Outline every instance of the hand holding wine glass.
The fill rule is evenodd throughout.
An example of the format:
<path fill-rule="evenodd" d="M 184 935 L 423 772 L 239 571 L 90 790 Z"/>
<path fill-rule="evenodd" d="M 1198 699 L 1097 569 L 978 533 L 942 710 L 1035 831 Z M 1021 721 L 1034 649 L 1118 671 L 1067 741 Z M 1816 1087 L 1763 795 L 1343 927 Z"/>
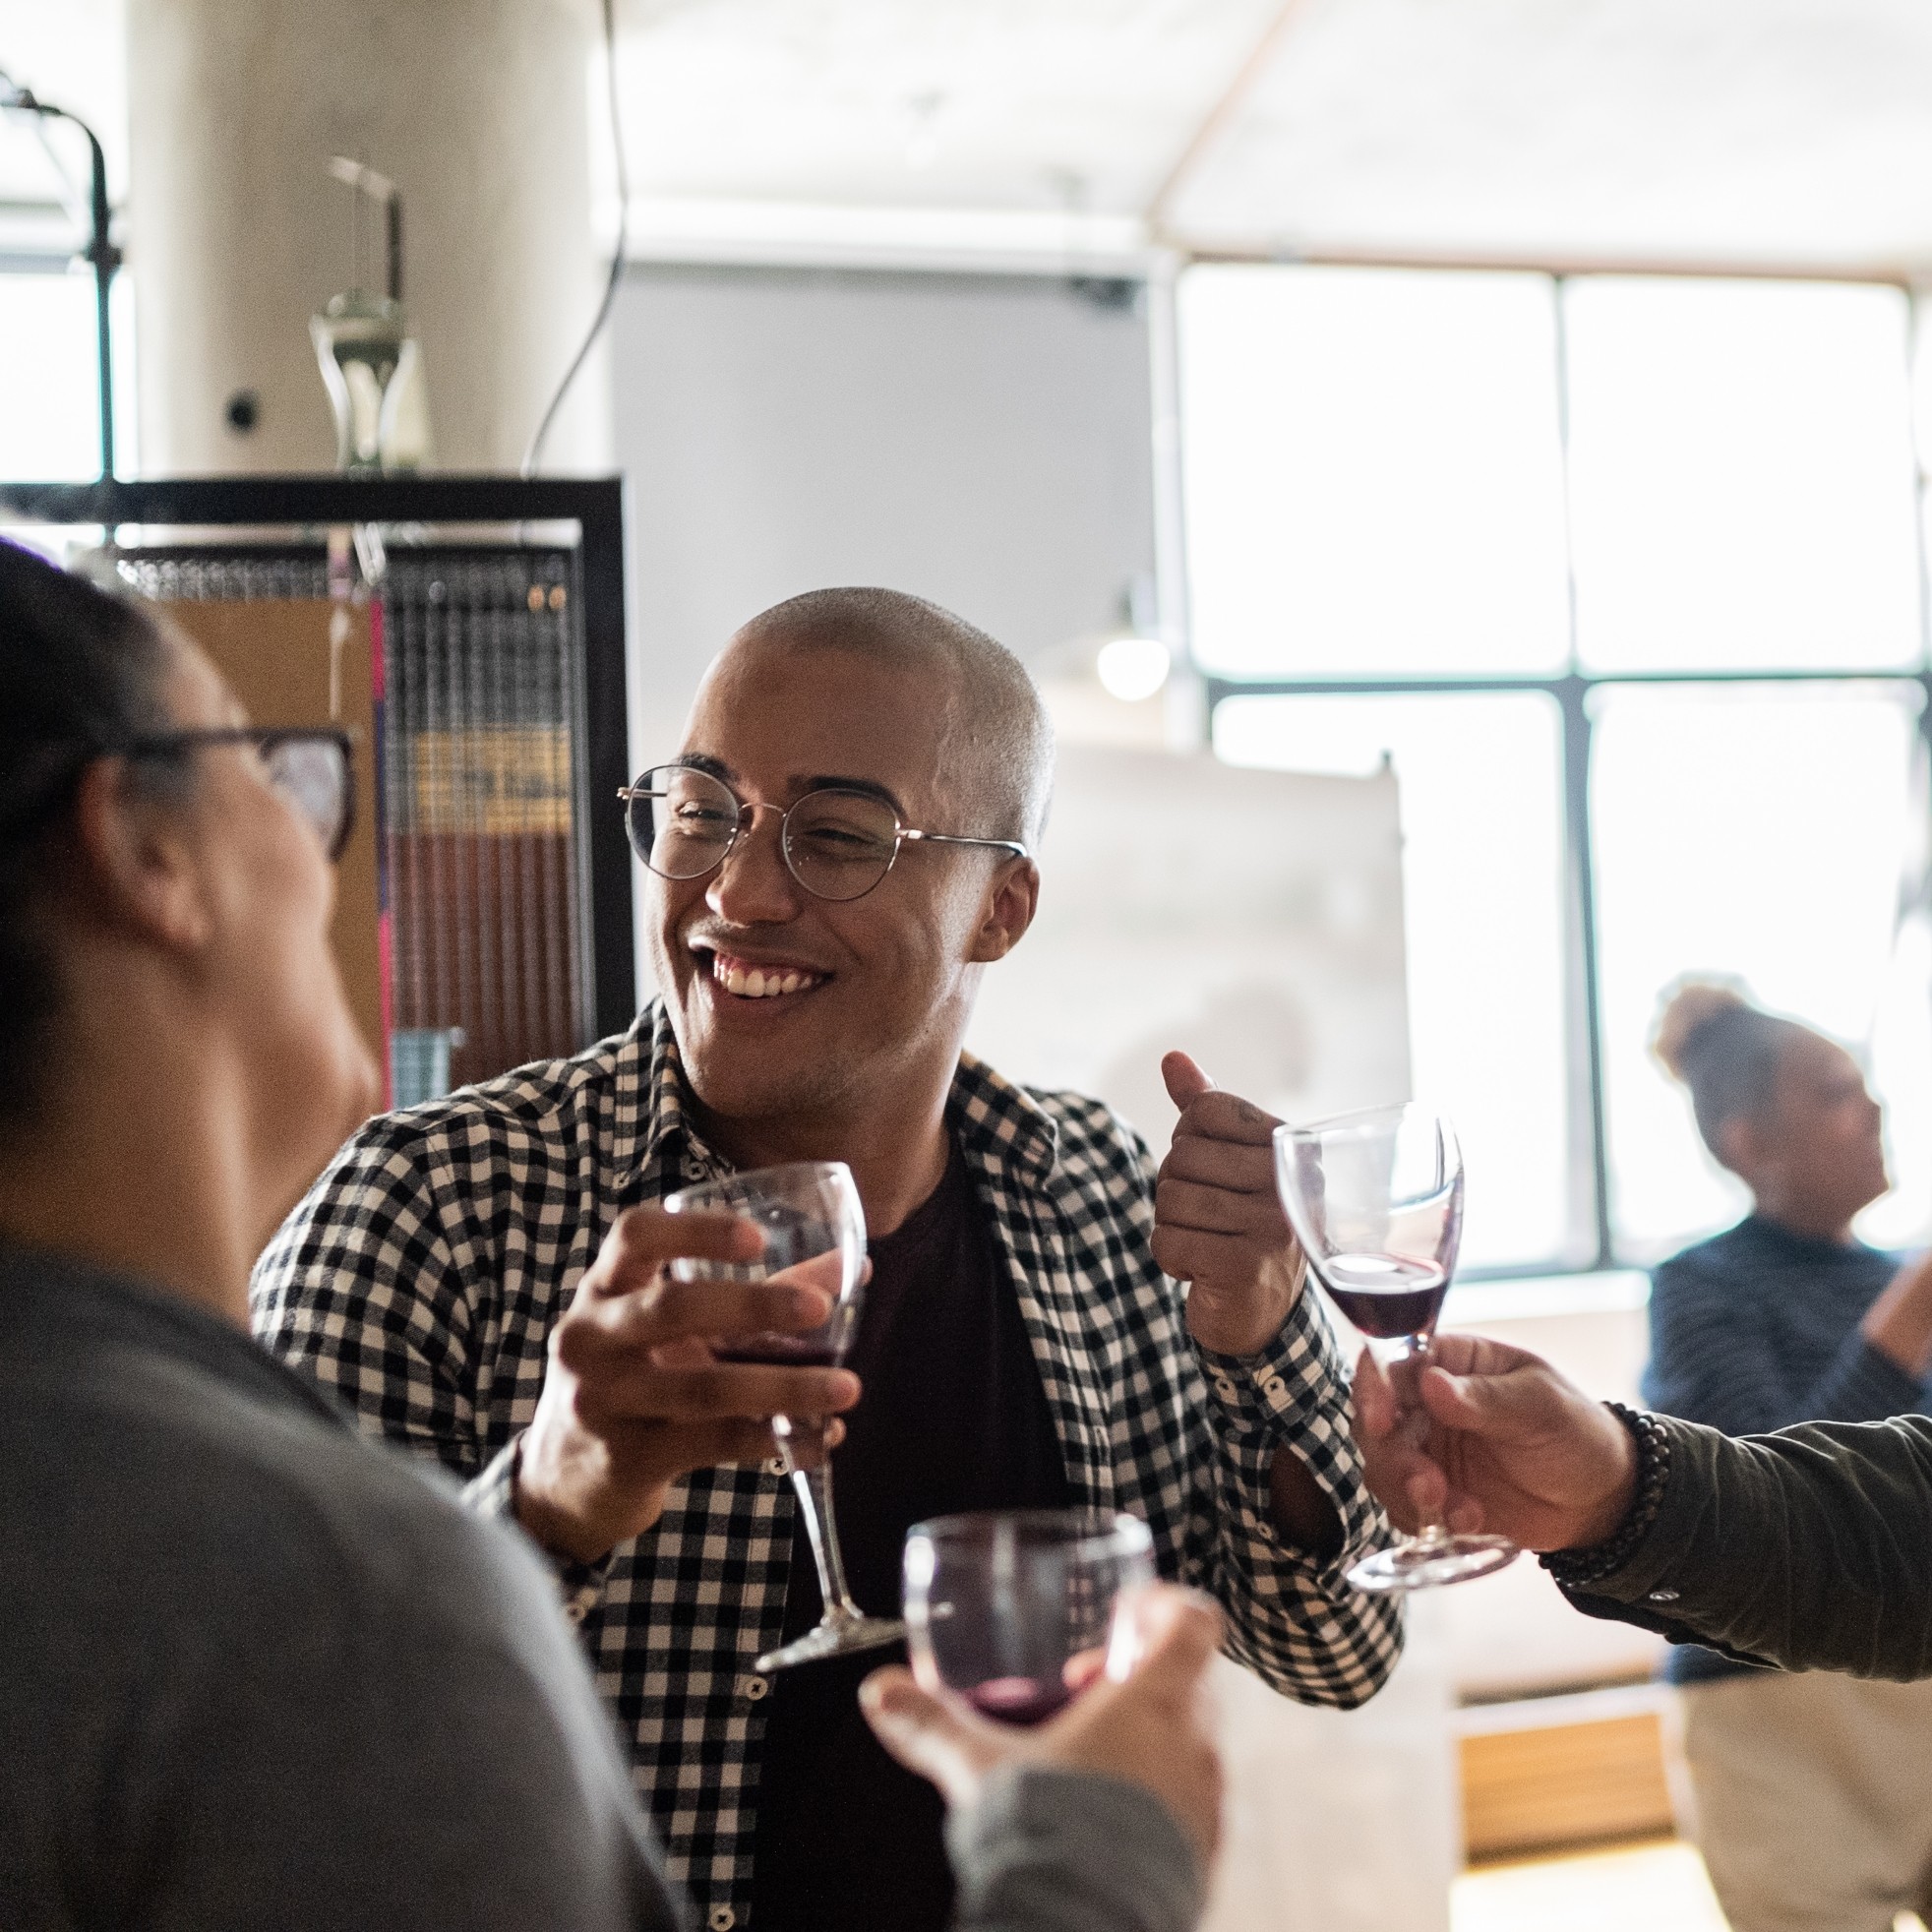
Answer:
<path fill-rule="evenodd" d="M 1103 1673 L 1055 1717 L 1034 1728 L 990 1721 L 955 1697 L 927 1688 L 904 1666 L 874 1671 L 861 1689 L 862 1707 L 878 1740 L 901 1764 L 933 1782 L 955 1809 L 974 1803 L 987 1777 L 1003 1768 L 1030 1766 L 1115 1778 L 1148 1790 L 1172 1812 L 1204 1861 L 1211 1859 L 1219 1840 L 1222 1777 L 1205 1691 L 1206 1674 L 1221 1641 L 1221 1614 L 1210 1599 L 1176 1586 L 1157 1583 L 1139 1587 L 1132 1593 L 1133 1656 L 1117 1678 Z"/>
<path fill-rule="evenodd" d="M 1424 1108 L 1408 1104 L 1363 1111 L 1303 1127 L 1283 1125 L 1275 1134 L 1276 1171 L 1283 1204 L 1318 1282 L 1345 1317 L 1366 1337 L 1383 1369 L 1397 1413 L 1392 1427 L 1418 1443 L 1429 1425 L 1418 1384 L 1429 1361 L 1429 1343 L 1457 1259 L 1464 1202 L 1464 1172 L 1460 1149 L 1450 1124 Z M 1518 1547 L 1504 1537 L 1449 1529 L 1425 1514 L 1414 1539 L 1361 1559 L 1347 1574 L 1355 1588 L 1375 1592 L 1432 1587 L 1487 1574 L 1513 1559 Z"/>
<path fill-rule="evenodd" d="M 590 1562 L 657 1521 L 670 1483 L 694 1469 L 765 1460 L 775 1449 L 769 1417 L 789 1408 L 827 1416 L 851 1407 L 859 1398 L 858 1378 L 839 1368 L 722 1364 L 705 1341 L 721 1334 L 799 1331 L 822 1326 L 832 1305 L 821 1286 L 755 1280 L 706 1288 L 673 1278 L 674 1261 L 742 1262 L 761 1252 L 759 1234 L 727 1212 L 673 1217 L 658 1206 L 642 1206 L 618 1215 L 551 1339 L 550 1358 L 536 1412 L 520 1443 L 515 1497 L 516 1519 L 541 1544 L 559 1554 Z"/>
<path fill-rule="evenodd" d="M 1434 1337 L 1418 1392 L 1429 1422 L 1425 1433 L 1406 1425 L 1395 1391 L 1365 1349 L 1355 1381 L 1355 1427 L 1368 1484 L 1400 1527 L 1413 1528 L 1438 1514 L 1454 1529 L 1498 1531 L 1526 1549 L 1587 1548 L 1613 1536 L 1633 1505 L 1638 1460 L 1630 1433 L 1611 1412 L 1528 1351 L 1483 1338 L 1449 1333 Z"/>
<path fill-rule="evenodd" d="M 665 1210 L 676 1217 L 728 1212 L 756 1229 L 762 1247 L 755 1259 L 678 1259 L 671 1271 L 681 1281 L 722 1288 L 758 1283 L 827 1298 L 826 1318 L 809 1331 L 779 1327 L 763 1333 L 718 1333 L 710 1350 L 721 1363 L 826 1370 L 843 1361 L 856 1336 L 866 1270 L 866 1227 L 856 1183 L 844 1163 L 796 1163 L 728 1177 L 667 1196 Z M 868 1616 L 851 1598 L 837 1537 L 827 1437 L 828 1412 L 788 1408 L 771 1414 L 771 1427 L 791 1478 L 814 1554 L 824 1609 L 818 1624 L 792 1643 L 755 1660 L 760 1673 L 895 1642 L 906 1633 L 898 1619 Z"/>

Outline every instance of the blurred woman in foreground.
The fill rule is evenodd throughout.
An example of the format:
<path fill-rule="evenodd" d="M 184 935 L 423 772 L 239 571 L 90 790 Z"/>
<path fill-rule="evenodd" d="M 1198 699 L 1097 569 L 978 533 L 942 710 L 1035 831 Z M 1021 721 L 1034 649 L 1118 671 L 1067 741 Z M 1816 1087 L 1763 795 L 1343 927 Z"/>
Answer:
<path fill-rule="evenodd" d="M 348 830 L 349 745 L 332 731 L 255 732 L 206 657 L 144 614 L 0 542 L 0 1923 L 12 1932 L 113 1923 L 157 1927 L 668 1928 L 684 1924 L 549 1574 L 517 1534 L 465 1514 L 425 1472 L 365 1441 L 319 1390 L 257 1348 L 247 1333 L 248 1273 L 260 1245 L 378 1094 L 328 948 L 333 858 Z M 1191 1710 L 1214 1641 L 1214 1617 L 1171 1592 L 1150 1607 L 1151 1658 L 1135 1678 L 1089 1691 L 1056 1723 L 1026 1737 L 968 1722 L 894 1677 L 871 1693 L 881 1734 L 952 1796 L 966 1923 L 987 1928 L 1082 1926 L 1119 1898 L 1118 1923 L 1179 1932 L 1196 1913 L 1214 1834 L 1215 1765 Z M 774 1313 L 771 1289 L 718 1289 L 727 1325 L 766 1326 L 820 1319 L 823 1306 Z M 694 1234 L 690 1252 L 743 1254 L 748 1231 L 723 1216 Z"/>

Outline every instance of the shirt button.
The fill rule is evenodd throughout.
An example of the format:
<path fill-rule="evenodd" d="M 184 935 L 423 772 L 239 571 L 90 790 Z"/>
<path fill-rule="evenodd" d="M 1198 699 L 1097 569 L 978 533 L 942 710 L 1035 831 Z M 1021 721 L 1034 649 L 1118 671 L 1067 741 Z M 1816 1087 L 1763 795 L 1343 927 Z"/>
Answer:
<path fill-rule="evenodd" d="M 1272 1402 L 1280 1402 L 1286 1398 L 1286 1384 L 1279 1375 L 1271 1375 L 1262 1385 L 1264 1395 Z"/>
<path fill-rule="evenodd" d="M 707 1925 L 711 1932 L 731 1932 L 736 1923 L 735 1909 L 727 1905 L 721 1905 L 711 1908 L 707 1918 Z"/>
<path fill-rule="evenodd" d="M 759 1675 L 753 1674 L 741 1677 L 738 1683 L 739 1694 L 749 1701 L 758 1701 L 767 1695 L 770 1687 L 768 1679 Z"/>
<path fill-rule="evenodd" d="M 1214 1385 L 1217 1394 L 1226 1402 L 1233 1403 L 1238 1400 L 1238 1390 L 1231 1378 L 1224 1375 L 1216 1378 Z"/>
<path fill-rule="evenodd" d="M 1674 1589 L 1661 1588 L 1649 1593 L 1648 1600 L 1655 1603 L 1668 1603 L 1677 1600 L 1680 1593 Z"/>
<path fill-rule="evenodd" d="M 765 1473 L 778 1477 L 783 1477 L 788 1473 L 786 1463 L 782 1457 L 774 1455 L 763 1462 L 762 1467 Z"/>

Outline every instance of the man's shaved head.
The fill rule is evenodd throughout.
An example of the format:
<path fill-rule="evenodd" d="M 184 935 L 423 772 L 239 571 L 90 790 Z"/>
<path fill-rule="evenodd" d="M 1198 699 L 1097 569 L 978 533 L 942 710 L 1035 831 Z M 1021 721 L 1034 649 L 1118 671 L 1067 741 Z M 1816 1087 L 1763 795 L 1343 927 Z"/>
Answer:
<path fill-rule="evenodd" d="M 1047 817 L 1054 772 L 1053 731 L 1035 685 L 1016 656 L 988 634 L 928 600 L 887 588 L 832 587 L 795 596 L 764 611 L 741 629 L 728 648 L 819 648 L 874 659 L 930 679 L 939 759 L 938 786 L 962 815 L 957 823 L 928 828 L 976 836 L 1017 838 L 1036 848 Z"/>

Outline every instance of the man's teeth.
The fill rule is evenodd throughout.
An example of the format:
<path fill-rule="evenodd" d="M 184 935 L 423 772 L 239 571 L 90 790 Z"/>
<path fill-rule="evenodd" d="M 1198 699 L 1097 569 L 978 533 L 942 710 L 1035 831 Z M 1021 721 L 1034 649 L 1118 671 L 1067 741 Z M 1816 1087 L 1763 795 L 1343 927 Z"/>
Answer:
<path fill-rule="evenodd" d="M 732 994 L 752 998 L 769 997 L 792 993 L 818 984 L 818 975 L 788 968 L 763 969 L 731 959 L 715 956 L 713 968 L 715 978 Z"/>

